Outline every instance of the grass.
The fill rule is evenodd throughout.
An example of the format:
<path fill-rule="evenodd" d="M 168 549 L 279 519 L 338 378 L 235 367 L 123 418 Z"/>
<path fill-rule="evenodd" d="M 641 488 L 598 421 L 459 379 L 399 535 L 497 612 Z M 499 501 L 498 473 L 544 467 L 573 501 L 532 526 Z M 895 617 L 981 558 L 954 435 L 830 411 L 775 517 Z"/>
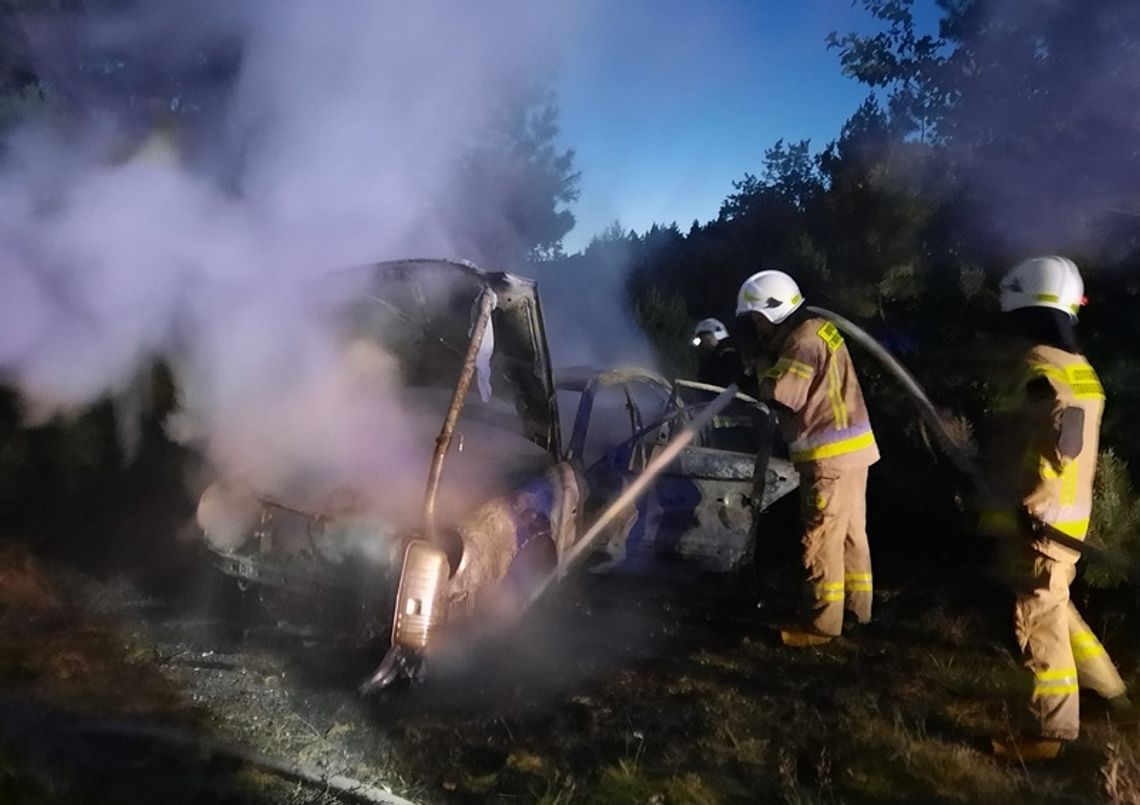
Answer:
<path fill-rule="evenodd" d="M 1140 785 L 1140 741 L 1136 735 L 1112 728 L 1102 708 L 1086 707 L 1084 736 L 1055 764 L 1041 768 L 1003 765 L 992 758 L 989 738 L 1010 732 L 1011 712 L 1025 691 L 1021 670 L 985 620 L 961 601 L 902 593 L 878 614 L 878 623 L 823 648 L 793 651 L 776 645 L 758 625 L 740 617 L 727 619 L 698 599 L 655 601 L 637 593 L 651 618 L 669 612 L 673 620 L 661 644 L 577 684 L 564 700 L 496 711 L 493 722 L 469 708 L 462 713 L 422 705 L 432 698 L 430 680 L 419 707 L 401 708 L 390 729 L 401 764 L 428 780 L 449 779 L 443 801 L 533 801 L 553 803 L 911 802 L 1136 802 Z M 461 775 L 471 756 L 461 750 L 441 758 L 439 746 L 482 746 L 484 760 L 495 747 L 502 759 L 482 768 L 478 789 L 465 787 Z M 521 674 L 499 683 L 512 688 L 515 702 L 539 702 L 533 682 Z M 598 621 L 596 612 L 583 623 L 560 623 L 567 639 Z"/>
<path fill-rule="evenodd" d="M 206 711 L 187 701 L 178 687 L 161 672 L 152 649 L 132 634 L 127 625 L 73 608 L 25 549 L 0 541 L 0 803 L 19 805 L 81 805 L 108 802 L 218 803 L 243 802 L 252 805 L 283 801 L 291 786 L 233 763 L 220 763 L 163 743 L 125 742 L 106 736 L 83 735 L 78 727 L 135 720 L 179 726 L 196 733 L 210 733 Z"/>
<path fill-rule="evenodd" d="M 1106 800 L 1114 805 L 1140 805 L 1140 735 L 1135 727 L 1130 730 L 1111 730 L 1106 741 L 1106 756 L 1100 770 L 1100 780 Z"/>
<path fill-rule="evenodd" d="M 895 799 L 925 798 L 943 801 L 978 802 L 1016 802 L 1022 799 L 1022 771 L 995 762 L 982 747 L 931 734 L 923 723 L 910 723 L 897 711 L 888 717 L 869 714 L 860 720 L 853 738 L 854 748 L 847 771 L 855 790 L 872 798 Z"/>
<path fill-rule="evenodd" d="M 1140 728 L 1118 724 L 1107 709 L 1090 700 L 1083 713 L 1083 735 L 1056 764 L 1040 767 L 998 764 L 989 754 L 990 737 L 1007 734 L 1026 680 L 1003 640 L 1002 626 L 947 590 L 897 591 L 877 610 L 875 623 L 820 649 L 790 650 L 776 644 L 768 630 L 747 614 L 749 603 L 703 588 L 695 590 L 613 579 L 585 581 L 551 600 L 509 633 L 476 649 L 454 672 L 432 676 L 424 686 L 359 703 L 365 719 L 314 733 L 319 741 L 373 740 L 361 732 L 376 729 L 375 741 L 403 778 L 417 781 L 418 802 L 658 803 L 782 802 L 796 804 L 878 802 L 1140 803 Z M 0 553 L 0 679 L 7 693 L 74 713 L 142 714 L 182 723 L 207 723 L 157 667 L 152 650 L 121 623 L 73 611 L 25 555 Z M 45 775 L 32 760 L 0 742 L 0 802 L 81 801 L 88 774 Z M 188 802 L 240 791 L 251 802 L 283 792 L 253 772 L 202 775 L 196 759 L 161 760 L 168 772 L 200 780 L 184 792 Z"/>

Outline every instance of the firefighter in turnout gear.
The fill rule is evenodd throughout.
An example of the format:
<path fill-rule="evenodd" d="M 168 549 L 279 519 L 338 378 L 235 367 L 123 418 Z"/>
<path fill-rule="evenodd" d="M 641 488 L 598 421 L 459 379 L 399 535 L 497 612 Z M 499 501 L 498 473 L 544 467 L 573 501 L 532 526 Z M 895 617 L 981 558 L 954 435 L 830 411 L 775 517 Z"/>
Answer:
<path fill-rule="evenodd" d="M 1079 729 L 1079 687 L 1090 688 L 1117 705 L 1126 706 L 1125 687 L 1110 658 L 1068 597 L 1079 552 L 1045 538 L 1043 524 L 1079 540 L 1088 532 L 1098 451 L 1099 429 L 1106 396 L 1096 373 L 1081 353 L 1075 337 L 1077 314 L 1084 301 L 1083 281 L 1076 266 L 1067 258 L 1051 256 L 1031 259 L 1016 266 L 1000 282 L 1000 305 L 1016 347 L 1005 373 L 1009 386 L 991 421 L 985 448 L 986 470 L 999 501 L 982 512 L 979 531 L 1000 538 L 1007 551 L 1015 596 L 1015 636 L 1033 681 L 1024 733 L 1012 739 L 993 741 L 996 754 L 1009 759 L 1047 759 L 1056 756 L 1063 741 L 1076 739 Z"/>
<path fill-rule="evenodd" d="M 693 346 L 698 350 L 698 380 L 703 383 L 726 387 L 740 380 L 743 368 L 740 356 L 724 324 L 715 318 L 708 318 L 699 322 L 694 329 Z"/>
<path fill-rule="evenodd" d="M 861 623 L 870 621 L 872 604 L 872 568 L 866 528 L 866 490 L 869 466 L 878 460 L 879 454 L 854 366 L 841 335 L 832 323 L 801 310 L 804 300 L 794 279 L 780 271 L 762 271 L 748 278 L 740 288 L 736 312 L 739 322 L 753 328 L 760 343 L 774 363 L 758 377 L 760 398 L 772 404 L 801 479 L 800 490 L 803 525 L 803 563 L 808 579 L 810 610 L 800 623 L 780 630 L 784 644 L 799 646 L 820 645 L 841 634 L 845 608 Z"/>

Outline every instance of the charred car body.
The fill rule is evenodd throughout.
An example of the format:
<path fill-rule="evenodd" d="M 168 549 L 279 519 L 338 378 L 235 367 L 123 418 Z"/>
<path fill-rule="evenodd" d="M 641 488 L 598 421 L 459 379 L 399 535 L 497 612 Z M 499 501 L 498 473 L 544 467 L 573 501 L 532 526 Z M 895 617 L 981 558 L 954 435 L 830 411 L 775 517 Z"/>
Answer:
<path fill-rule="evenodd" d="M 416 669 L 448 623 L 458 628 L 481 613 L 517 610 L 535 587 L 564 566 L 595 514 L 620 494 L 648 463 L 722 389 L 684 381 L 673 383 L 643 370 L 569 371 L 555 382 L 535 283 L 505 272 L 485 272 L 465 262 L 418 260 L 383 263 L 343 273 L 333 281 L 345 284 L 331 310 L 346 345 L 367 339 L 394 358 L 399 368 L 401 402 L 436 432 L 417 436 L 425 449 L 406 463 L 420 488 L 399 484 L 387 498 L 379 489 L 336 488 L 319 503 L 299 503 L 249 489 L 239 479 L 222 479 L 208 488 L 199 501 L 198 520 L 220 571 L 274 599 L 315 600 L 336 597 L 352 602 L 360 616 L 356 629 L 367 638 L 390 627 L 391 650 L 369 685 L 380 686 Z M 799 484 L 790 461 L 769 455 L 767 408 L 746 395 L 736 395 L 659 476 L 631 509 L 598 534 L 596 570 L 647 572 L 682 566 L 725 574 L 750 563 L 758 514 Z"/>

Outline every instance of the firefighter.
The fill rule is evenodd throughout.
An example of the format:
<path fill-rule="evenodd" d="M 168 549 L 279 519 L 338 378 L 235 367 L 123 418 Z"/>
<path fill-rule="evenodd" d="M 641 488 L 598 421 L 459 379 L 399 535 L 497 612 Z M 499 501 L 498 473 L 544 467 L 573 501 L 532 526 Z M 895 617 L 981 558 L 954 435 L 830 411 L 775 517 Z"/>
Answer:
<path fill-rule="evenodd" d="M 1002 538 L 1015 595 L 1015 633 L 1026 667 L 1033 676 L 1024 732 L 1015 737 L 993 741 L 997 756 L 1012 759 L 1048 759 L 1056 756 L 1063 742 L 1077 738 L 1079 727 L 1079 687 L 1088 687 L 1121 707 L 1128 707 L 1124 683 L 1104 649 L 1068 597 L 1079 552 L 1046 538 L 1044 525 L 1082 541 L 1089 527 L 1101 416 L 1105 400 L 1103 388 L 1076 341 L 1075 322 L 1084 298 L 1083 281 L 1073 261 L 1052 255 L 1025 261 L 1008 272 L 1000 283 L 1000 305 L 1010 338 L 1011 360 L 1003 373 L 1010 383 L 991 421 L 985 454 L 987 473 L 998 502 L 982 513 L 980 531 Z"/>
<path fill-rule="evenodd" d="M 726 327 L 722 322 L 714 318 L 706 318 L 698 323 L 694 329 L 693 346 L 698 350 L 698 378 L 700 382 L 722 387 L 726 387 L 739 381 L 743 368 L 740 356 Z"/>
<path fill-rule="evenodd" d="M 809 610 L 799 623 L 780 629 L 784 644 L 798 647 L 824 644 L 842 633 L 845 608 L 860 624 L 870 621 L 872 604 L 872 569 L 866 529 L 866 489 L 869 466 L 878 460 L 879 454 L 857 377 L 844 340 L 834 325 L 801 309 L 804 301 L 795 280 L 781 271 L 762 271 L 749 277 L 738 290 L 737 323 L 753 330 L 760 347 L 773 362 L 759 377 L 759 396 L 773 406 L 800 478 L 801 509 L 804 528 L 802 559 L 808 582 Z"/>

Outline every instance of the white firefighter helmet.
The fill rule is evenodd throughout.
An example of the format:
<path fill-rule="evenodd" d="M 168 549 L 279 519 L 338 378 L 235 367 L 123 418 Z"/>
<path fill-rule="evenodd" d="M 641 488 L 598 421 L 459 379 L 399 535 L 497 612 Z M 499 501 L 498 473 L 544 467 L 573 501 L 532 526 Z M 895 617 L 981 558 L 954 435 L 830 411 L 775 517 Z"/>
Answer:
<path fill-rule="evenodd" d="M 701 341 L 700 336 L 705 333 L 711 333 L 718 343 L 729 337 L 728 329 L 720 320 L 713 318 L 706 318 L 697 323 L 694 329 L 694 337 L 692 342 L 694 346 L 699 346 Z"/>
<path fill-rule="evenodd" d="M 1085 302 L 1083 281 L 1076 265 L 1068 258 L 1052 255 L 1029 259 L 1017 265 L 1004 276 L 1000 283 L 1000 305 L 1003 312 L 1029 307 L 1043 307 L 1055 309 L 1068 313 L 1075 320 L 1080 308 Z"/>
<path fill-rule="evenodd" d="M 774 270 L 766 270 L 752 275 L 743 283 L 739 291 L 736 312 L 737 316 L 754 311 L 760 313 L 774 325 L 782 322 L 803 304 L 804 300 L 797 283 L 786 273 Z"/>

